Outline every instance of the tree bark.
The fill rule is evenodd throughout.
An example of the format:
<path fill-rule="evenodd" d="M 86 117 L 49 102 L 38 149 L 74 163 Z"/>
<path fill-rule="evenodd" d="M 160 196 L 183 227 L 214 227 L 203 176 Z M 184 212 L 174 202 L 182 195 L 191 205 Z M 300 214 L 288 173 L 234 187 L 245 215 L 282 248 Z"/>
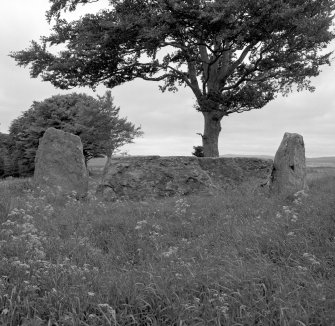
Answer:
<path fill-rule="evenodd" d="M 204 157 L 219 157 L 218 143 L 219 135 L 221 131 L 221 120 L 223 115 L 215 111 L 202 111 L 204 118 L 204 133 L 202 136 L 203 147 L 204 153 Z"/>
<path fill-rule="evenodd" d="M 111 161 L 114 150 L 114 148 L 107 148 L 106 151 L 106 157 L 107 159 L 103 170 L 103 174 L 105 174 L 105 172 L 106 172 L 110 162 Z"/>

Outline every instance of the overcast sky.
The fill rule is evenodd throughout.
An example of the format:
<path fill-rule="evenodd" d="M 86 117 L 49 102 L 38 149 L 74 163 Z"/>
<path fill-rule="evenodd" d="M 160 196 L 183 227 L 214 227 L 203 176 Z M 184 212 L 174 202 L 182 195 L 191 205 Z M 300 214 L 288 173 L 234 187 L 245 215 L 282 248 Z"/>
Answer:
<path fill-rule="evenodd" d="M 313 83 L 318 89 L 313 93 L 306 92 L 292 94 L 288 97 L 279 97 L 262 109 L 238 114 L 234 114 L 222 120 L 222 131 L 219 142 L 220 154 L 259 154 L 274 155 L 285 132 L 295 132 L 304 136 L 307 157 L 335 156 L 335 76 L 334 67 L 325 67 L 319 77 L 313 79 Z M 193 107 L 195 100 L 189 89 L 182 89 L 177 93 L 161 93 L 158 89 L 158 84 L 137 80 L 111 90 L 116 104 L 121 107 L 121 114 L 136 124 L 141 125 L 145 134 L 133 144 L 124 148 L 131 155 L 190 155 L 194 145 L 201 145 L 201 139 L 196 133 L 203 131 L 203 117 Z M 0 16 L 0 132 L 8 132 L 9 123 L 30 107 L 33 101 L 41 101 L 53 95 L 74 92 L 84 92 L 94 96 L 105 92 L 104 87 L 99 87 L 96 94 L 88 89 L 81 88 L 65 92 L 54 88 L 51 84 L 30 78 L 28 68 L 20 68 L 8 55 L 10 51 L 17 51 L 28 47 L 30 40 L 38 40 L 41 35 L 48 35 L 50 26 L 45 22 L 45 12 L 49 6 L 48 0 L 10 0 L 2 3 Z"/>

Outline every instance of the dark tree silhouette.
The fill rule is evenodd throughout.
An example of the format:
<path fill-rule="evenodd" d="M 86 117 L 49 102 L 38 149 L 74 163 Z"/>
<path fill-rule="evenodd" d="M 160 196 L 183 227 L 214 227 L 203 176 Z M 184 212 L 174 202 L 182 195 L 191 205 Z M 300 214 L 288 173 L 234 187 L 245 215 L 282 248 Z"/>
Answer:
<path fill-rule="evenodd" d="M 54 23 L 51 35 L 42 38 L 41 44 L 33 40 L 29 49 L 10 54 L 22 67 L 29 64 L 32 77 L 40 76 L 57 87 L 68 88 L 79 86 L 94 87 L 101 83 L 111 88 L 136 78 L 152 81 L 162 81 L 161 90 L 176 91 L 178 86 L 188 86 L 194 94 L 197 102 L 197 110 L 204 115 L 204 131 L 202 137 L 205 156 L 219 156 L 218 139 L 221 129 L 221 119 L 233 113 L 262 108 L 279 93 L 287 94 L 295 87 L 312 91 L 310 78 L 319 74 L 321 66 L 330 63 L 330 54 L 324 50 L 335 36 L 331 29 L 335 0 L 111 0 L 109 7 L 96 14 L 89 14 L 76 21 L 68 22 L 61 17 L 63 10 L 75 10 L 79 4 L 88 4 L 90 0 L 50 0 L 51 7 L 46 16 Z M 65 45 L 65 49 L 56 55 L 48 49 L 54 45 Z"/>
<path fill-rule="evenodd" d="M 57 95 L 40 102 L 34 102 L 30 109 L 25 112 L 11 123 L 9 136 L 11 144 L 11 156 L 13 165 L 20 175 L 29 175 L 33 173 L 34 169 L 34 161 L 40 138 L 42 137 L 47 128 L 51 127 L 72 133 L 79 136 L 83 144 L 83 151 L 86 165 L 89 160 L 93 158 L 106 156 L 110 158 L 113 152 L 125 144 L 130 143 L 137 137 L 143 134 L 140 127 L 137 127 L 126 119 L 119 117 L 120 108 L 115 106 L 109 90 L 105 95 L 97 98 L 83 94 L 74 93 L 66 95 Z"/>

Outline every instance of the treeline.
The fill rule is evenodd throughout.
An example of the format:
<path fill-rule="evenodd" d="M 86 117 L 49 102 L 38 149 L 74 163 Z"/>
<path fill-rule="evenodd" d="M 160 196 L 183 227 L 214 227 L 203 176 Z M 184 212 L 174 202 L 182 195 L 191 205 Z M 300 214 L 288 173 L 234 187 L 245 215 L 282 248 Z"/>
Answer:
<path fill-rule="evenodd" d="M 125 144 L 132 143 L 135 138 L 143 134 L 141 127 L 137 127 L 125 118 L 119 116 L 120 108 L 114 105 L 110 90 L 103 95 L 96 98 L 83 94 L 74 93 L 66 95 L 56 95 L 44 100 L 40 102 L 34 101 L 30 108 L 12 122 L 9 128 L 9 134 L 0 133 L 0 178 L 11 176 L 17 177 L 26 176 L 31 176 L 34 171 L 34 161 L 40 138 L 42 137 L 47 128 L 51 127 L 75 134 L 79 136 L 83 144 L 83 152 L 86 164 L 90 159 L 107 156 L 107 158 L 111 157 L 116 150 Z"/>

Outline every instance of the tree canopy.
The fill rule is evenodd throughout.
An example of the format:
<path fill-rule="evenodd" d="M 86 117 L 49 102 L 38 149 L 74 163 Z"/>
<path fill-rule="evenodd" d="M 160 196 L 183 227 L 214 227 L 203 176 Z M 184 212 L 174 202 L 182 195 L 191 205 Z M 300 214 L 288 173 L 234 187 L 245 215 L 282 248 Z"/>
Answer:
<path fill-rule="evenodd" d="M 102 83 L 111 88 L 136 78 L 153 81 L 161 81 L 161 90 L 176 91 L 179 86 L 189 87 L 195 95 L 198 110 L 204 115 L 205 127 L 202 137 L 205 156 L 218 156 L 218 137 L 221 130 L 221 119 L 228 114 L 262 108 L 279 93 L 288 94 L 294 88 L 314 91 L 309 78 L 319 75 L 321 65 L 330 64 L 330 53 L 325 49 L 334 37 L 332 23 L 335 0 L 110 0 L 109 7 L 95 14 L 88 14 L 77 20 L 68 22 L 61 17 L 64 10 L 75 10 L 79 4 L 88 4 L 90 0 L 50 0 L 51 6 L 47 14 L 48 21 L 54 22 L 51 35 L 42 37 L 41 43 L 33 41 L 28 49 L 11 53 L 12 57 L 22 66 L 30 65 L 31 77 L 40 76 L 57 87 L 66 89 L 77 86 L 89 86 L 93 88 Z M 54 45 L 65 45 L 65 49 L 56 54 L 49 50 Z"/>
<path fill-rule="evenodd" d="M 11 122 L 9 136 L 11 141 L 10 152 L 15 166 L 14 170 L 17 170 L 19 175 L 30 175 L 34 170 L 34 161 L 40 138 L 42 137 L 47 128 L 51 127 L 72 133 L 79 136 L 83 144 L 83 152 L 86 162 L 92 158 L 107 156 L 111 156 L 119 147 L 132 142 L 134 138 L 142 135 L 141 128 L 136 126 L 125 118 L 119 117 L 120 108 L 115 106 L 110 91 L 107 91 L 105 95 L 97 98 L 83 94 L 74 93 L 66 95 L 57 95 L 40 102 L 34 102 L 29 110 L 25 111 L 21 116 Z"/>

